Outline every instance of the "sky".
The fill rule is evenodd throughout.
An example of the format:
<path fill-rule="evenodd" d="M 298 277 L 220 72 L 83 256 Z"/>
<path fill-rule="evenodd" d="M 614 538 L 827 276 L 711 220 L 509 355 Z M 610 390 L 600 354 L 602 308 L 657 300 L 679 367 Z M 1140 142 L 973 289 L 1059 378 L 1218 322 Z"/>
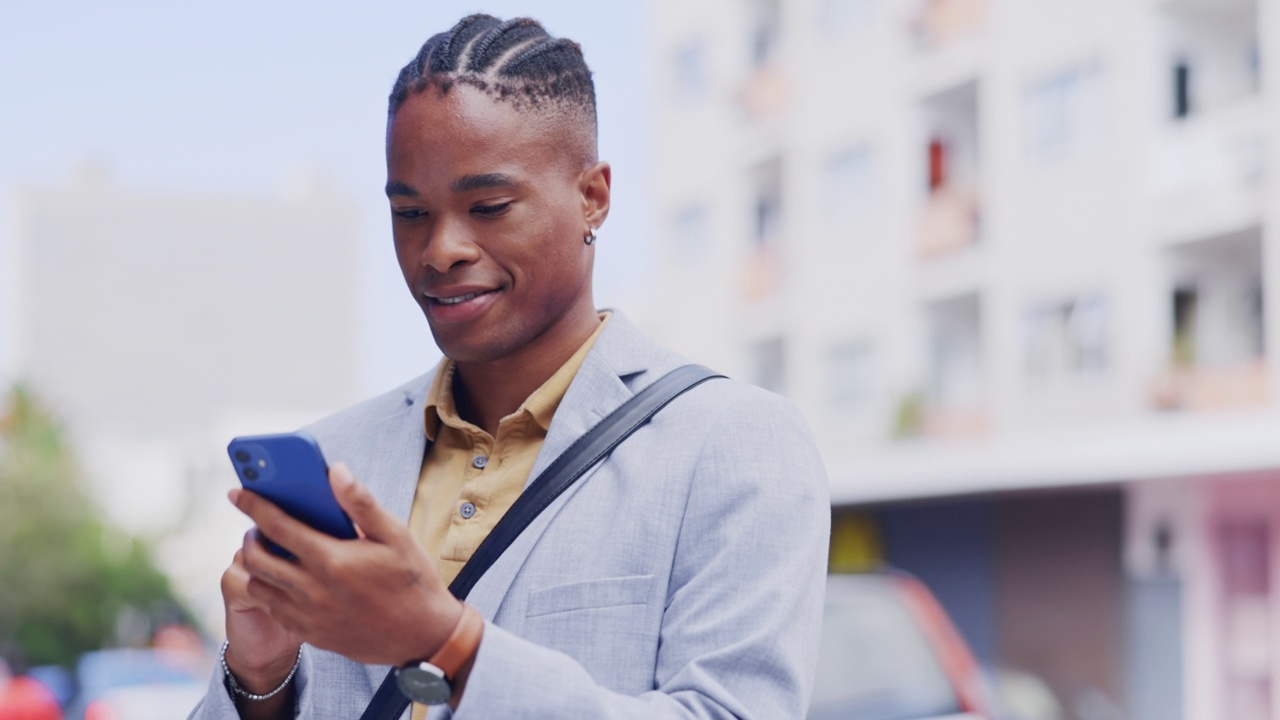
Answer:
<path fill-rule="evenodd" d="M 614 203 L 597 252 L 596 299 L 600 306 L 625 305 L 640 293 L 645 281 L 646 92 L 645 17 L 642 0 L 493 0 L 489 2 L 253 2 L 237 0 L 201 4 L 165 2 L 97 3 L 80 1 L 19 4 L 8 6 L 0 30 L 0 342 L 0 379 L 11 378 L 12 300 L 3 290 L 15 273 L 11 200 L 19 187 L 61 185 L 85 162 L 101 163 L 123 187 L 176 193 L 227 192 L 272 196 L 301 174 L 319 173 L 357 203 L 362 213 L 362 267 L 355 271 L 364 287 L 361 388 L 365 394 L 385 389 L 424 371 L 438 356 L 421 313 L 404 288 L 392 254 L 386 201 L 383 147 L 386 96 L 397 73 L 431 34 L 446 29 L 462 16 L 479 10 L 503 17 L 529 15 L 542 21 L 554 35 L 578 39 L 595 76 L 599 101 L 601 158 L 613 163 Z"/>

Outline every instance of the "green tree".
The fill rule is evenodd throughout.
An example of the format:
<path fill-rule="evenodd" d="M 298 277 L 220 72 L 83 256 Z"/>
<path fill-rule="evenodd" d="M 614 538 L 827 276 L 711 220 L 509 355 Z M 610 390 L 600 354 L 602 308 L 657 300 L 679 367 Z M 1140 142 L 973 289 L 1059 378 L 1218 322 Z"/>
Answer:
<path fill-rule="evenodd" d="M 82 487 L 82 473 L 57 421 L 21 384 L 10 391 L 4 416 L 0 420 L 0 650 L 14 651 L 31 664 L 71 664 L 80 653 L 113 643 L 118 618 L 127 607 L 152 615 L 159 611 L 182 613 L 165 576 L 156 569 L 146 544 L 105 523 Z"/>

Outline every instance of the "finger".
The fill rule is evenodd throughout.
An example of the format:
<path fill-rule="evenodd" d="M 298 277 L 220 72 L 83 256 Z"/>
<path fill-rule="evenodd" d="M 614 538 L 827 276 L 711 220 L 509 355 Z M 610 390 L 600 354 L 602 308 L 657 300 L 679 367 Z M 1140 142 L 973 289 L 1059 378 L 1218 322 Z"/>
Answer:
<path fill-rule="evenodd" d="M 221 589 L 224 599 L 229 603 L 242 603 L 246 598 L 245 589 L 248 579 L 248 575 L 244 568 L 242 560 L 243 550 L 237 550 L 232 563 L 224 572 L 221 579 Z"/>
<path fill-rule="evenodd" d="M 404 527 L 400 520 L 383 509 L 365 486 L 356 480 L 348 467 L 343 463 L 334 463 L 330 470 L 330 483 L 338 503 L 353 521 L 362 535 L 372 541 L 387 544 L 391 542 Z"/>
<path fill-rule="evenodd" d="M 272 586 L 302 602 L 308 601 L 313 595 L 314 585 L 307 571 L 297 563 L 278 556 L 265 545 L 256 531 L 251 530 L 246 536 L 245 544 L 241 552 L 243 565 L 250 582 L 255 581 Z"/>
<path fill-rule="evenodd" d="M 294 599 L 288 592 L 267 583 L 256 577 L 250 577 L 246 585 L 246 594 L 255 604 L 264 611 L 277 623 L 290 633 L 301 634 L 305 629 L 300 621 L 306 615 L 299 611 Z"/>
<path fill-rule="evenodd" d="M 255 610 L 267 610 L 267 608 L 248 594 L 248 586 L 250 576 L 243 563 L 243 550 L 236 550 L 233 562 L 224 572 L 221 579 L 221 591 L 228 610 L 232 612 L 241 612 Z"/>
<path fill-rule="evenodd" d="M 232 501 L 238 509 L 253 520 L 261 535 L 300 558 L 316 556 L 324 551 L 323 546 L 332 539 L 323 533 L 290 516 L 273 503 L 254 492 L 246 490 L 240 490 Z"/>

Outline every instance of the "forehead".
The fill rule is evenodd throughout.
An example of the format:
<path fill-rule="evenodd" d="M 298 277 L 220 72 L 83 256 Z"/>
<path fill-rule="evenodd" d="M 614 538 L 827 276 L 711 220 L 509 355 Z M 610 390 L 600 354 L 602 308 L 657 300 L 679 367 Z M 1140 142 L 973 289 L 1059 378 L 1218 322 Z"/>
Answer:
<path fill-rule="evenodd" d="M 562 165 L 565 158 L 564 127 L 556 121 L 556 115 L 492 97 L 486 92 L 464 84 L 454 84 L 446 93 L 432 86 L 410 96 L 390 119 L 387 137 L 388 171 L 414 174 L 430 170 L 443 170 L 454 173 L 491 172 L 500 167 L 510 170 L 515 165 L 528 173 Z"/>

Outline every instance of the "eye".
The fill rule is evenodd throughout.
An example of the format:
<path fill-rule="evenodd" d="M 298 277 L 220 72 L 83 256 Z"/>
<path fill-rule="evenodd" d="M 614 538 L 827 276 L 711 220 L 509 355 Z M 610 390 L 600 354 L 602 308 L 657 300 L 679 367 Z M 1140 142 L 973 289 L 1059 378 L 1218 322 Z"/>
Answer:
<path fill-rule="evenodd" d="M 511 206 L 512 201 L 488 205 L 481 205 L 473 206 L 471 213 L 484 217 L 495 217 L 501 215 Z"/>
<path fill-rule="evenodd" d="M 404 220 L 416 220 L 427 216 L 427 212 L 416 208 L 400 209 L 393 209 L 392 212 L 396 218 Z"/>

